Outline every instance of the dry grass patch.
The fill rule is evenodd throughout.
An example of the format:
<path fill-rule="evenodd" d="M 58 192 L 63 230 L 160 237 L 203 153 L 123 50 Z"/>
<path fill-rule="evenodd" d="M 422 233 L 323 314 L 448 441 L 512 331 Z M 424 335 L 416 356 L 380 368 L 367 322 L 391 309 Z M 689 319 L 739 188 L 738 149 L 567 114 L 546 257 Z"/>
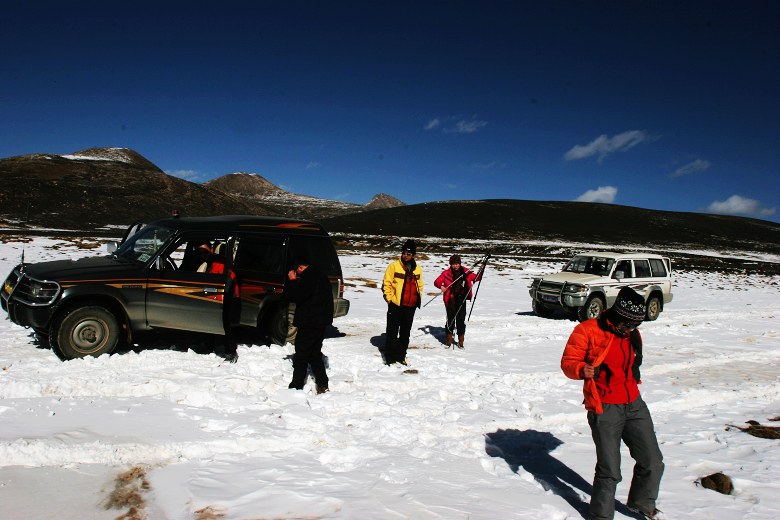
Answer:
<path fill-rule="evenodd" d="M 145 512 L 146 503 L 143 495 L 152 488 L 146 478 L 146 468 L 136 466 L 116 476 L 114 483 L 114 488 L 110 493 L 104 504 L 105 509 L 122 509 L 127 508 L 126 512 L 117 517 L 117 520 L 146 520 L 147 516 Z"/>

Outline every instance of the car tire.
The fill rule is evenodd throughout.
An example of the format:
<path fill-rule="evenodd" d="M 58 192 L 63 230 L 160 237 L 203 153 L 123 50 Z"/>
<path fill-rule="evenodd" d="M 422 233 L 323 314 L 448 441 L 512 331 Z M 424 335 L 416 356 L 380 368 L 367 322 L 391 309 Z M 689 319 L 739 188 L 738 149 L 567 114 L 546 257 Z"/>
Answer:
<path fill-rule="evenodd" d="M 542 303 L 536 300 L 532 300 L 532 308 L 535 314 L 541 317 L 546 318 L 550 317 L 554 313 L 554 309 L 546 306 Z"/>
<path fill-rule="evenodd" d="M 577 314 L 580 322 L 585 321 L 588 319 L 598 318 L 605 309 L 605 301 L 599 296 L 592 296 L 586 301 L 585 305 L 579 308 Z"/>
<path fill-rule="evenodd" d="M 95 357 L 113 352 L 119 342 L 120 330 L 118 320 L 110 311 L 100 306 L 86 306 L 74 309 L 62 316 L 57 322 L 52 331 L 52 338 L 56 339 L 56 345 L 64 359 L 72 359 L 90 356 Z"/>
<path fill-rule="evenodd" d="M 289 342 L 294 344 L 297 333 L 297 328 L 292 325 L 294 314 L 294 310 L 291 312 L 290 306 L 286 304 L 280 304 L 273 311 L 268 321 L 267 328 L 268 335 L 273 343 L 282 346 Z"/>
<path fill-rule="evenodd" d="M 646 306 L 646 321 L 655 321 L 659 316 L 661 311 L 662 305 L 659 296 L 651 296 L 648 300 Z"/>

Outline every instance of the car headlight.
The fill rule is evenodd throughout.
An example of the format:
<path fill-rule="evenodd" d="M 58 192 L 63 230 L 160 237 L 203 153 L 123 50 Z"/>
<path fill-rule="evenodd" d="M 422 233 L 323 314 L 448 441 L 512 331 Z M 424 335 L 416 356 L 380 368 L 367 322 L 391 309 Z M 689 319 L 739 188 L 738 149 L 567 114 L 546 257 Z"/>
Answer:
<path fill-rule="evenodd" d="M 60 286 L 56 282 L 40 281 L 31 279 L 30 282 L 28 295 L 31 303 L 34 304 L 49 304 L 57 297 L 60 291 Z"/>
<path fill-rule="evenodd" d="M 564 286 L 563 292 L 569 294 L 583 294 L 587 292 L 587 286 L 579 284 L 568 284 Z"/>

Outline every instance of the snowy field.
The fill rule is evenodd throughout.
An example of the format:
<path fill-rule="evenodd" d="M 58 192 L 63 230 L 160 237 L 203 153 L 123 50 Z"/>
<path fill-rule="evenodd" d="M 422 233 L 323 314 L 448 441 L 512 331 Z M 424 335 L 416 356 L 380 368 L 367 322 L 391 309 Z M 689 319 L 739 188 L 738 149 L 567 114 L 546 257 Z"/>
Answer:
<path fill-rule="evenodd" d="M 416 313 L 408 367 L 384 367 L 380 353 L 386 309 L 378 288 L 390 254 L 342 254 L 352 309 L 325 343 L 332 392 L 315 396 L 312 382 L 301 392 L 289 390 L 292 347 L 240 345 L 237 365 L 181 346 L 62 362 L 48 349 L 37 347 L 33 333 L 0 318 L 0 518 L 5 519 L 460 519 L 586 519 L 595 455 L 582 402 L 581 383 L 567 379 L 558 368 L 562 349 L 575 323 L 565 318 L 543 319 L 532 315 L 527 286 L 534 275 L 559 269 L 561 264 L 525 263 L 501 257 L 490 263 L 468 326 L 465 350 L 447 350 L 442 346 L 444 311 L 440 298 Z M 666 465 L 658 506 L 671 519 L 780 519 L 780 441 L 757 438 L 725 425 L 755 420 L 767 425 L 780 414 L 780 277 L 677 272 L 673 300 L 658 321 L 641 325 L 645 341 L 642 393 L 651 410 Z M 18 261 L 23 247 L 27 262 L 100 254 L 103 250 L 47 237 L 0 243 L 0 276 L 4 277 Z M 720 471 L 734 479 L 734 494 L 723 495 L 696 485 L 696 479 Z M 447 254 L 422 260 L 427 302 L 435 292 L 431 282 L 446 266 Z M 625 501 L 633 463 L 624 448 L 623 476 L 616 498 Z M 621 507 L 615 518 L 635 518 Z M 477 259 L 465 256 L 467 267 Z"/>

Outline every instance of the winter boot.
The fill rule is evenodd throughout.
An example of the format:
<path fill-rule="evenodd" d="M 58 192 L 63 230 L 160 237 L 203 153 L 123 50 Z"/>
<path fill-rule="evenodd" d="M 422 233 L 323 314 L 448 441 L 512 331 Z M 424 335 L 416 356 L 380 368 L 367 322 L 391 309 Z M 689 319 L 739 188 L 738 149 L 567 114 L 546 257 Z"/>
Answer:
<path fill-rule="evenodd" d="M 463 349 L 465 348 L 464 341 L 465 335 L 458 335 L 458 347 L 459 349 Z"/>
<path fill-rule="evenodd" d="M 453 339 L 453 335 L 451 332 L 447 332 L 446 337 L 446 348 L 450 348 L 452 345 Z"/>

